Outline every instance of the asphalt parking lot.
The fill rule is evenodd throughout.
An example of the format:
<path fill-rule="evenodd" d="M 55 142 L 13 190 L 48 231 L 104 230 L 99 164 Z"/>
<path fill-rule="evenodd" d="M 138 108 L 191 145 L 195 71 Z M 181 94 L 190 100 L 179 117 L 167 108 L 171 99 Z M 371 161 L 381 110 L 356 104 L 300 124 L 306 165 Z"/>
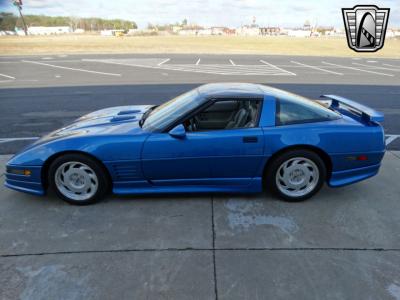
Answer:
<path fill-rule="evenodd" d="M 257 56 L 129 55 L 6 57 L 0 59 L 0 299 L 292 299 L 400 299 L 400 188 L 398 182 L 400 171 L 400 72 L 400 61 L 385 59 L 353 59 L 349 58 Z M 311 200 L 301 203 L 288 203 L 277 200 L 267 193 L 253 196 L 221 195 L 191 195 L 108 197 L 100 204 L 84 207 L 69 206 L 52 195 L 38 197 L 22 194 L 3 187 L 5 163 L 11 155 L 39 136 L 64 125 L 85 113 L 108 106 L 159 103 L 203 83 L 218 81 L 237 81 L 269 84 L 315 98 L 322 94 L 337 94 L 354 99 L 384 112 L 388 149 L 379 175 L 366 181 L 338 189 L 325 188 Z"/>
<path fill-rule="evenodd" d="M 338 94 L 368 105 L 385 113 L 384 125 L 389 149 L 400 150 L 400 67 L 400 60 L 392 59 L 383 59 L 287 56 L 231 55 L 180 55 L 176 54 L 142 55 L 115 55 L 65 55 L 16 57 L 0 57 L 0 154 L 12 154 L 42 135 L 67 124 L 85 113 L 111 106 L 142 104 L 159 104 L 201 84 L 212 82 L 253 82 L 276 86 L 312 98 L 317 98 L 323 94 Z"/>

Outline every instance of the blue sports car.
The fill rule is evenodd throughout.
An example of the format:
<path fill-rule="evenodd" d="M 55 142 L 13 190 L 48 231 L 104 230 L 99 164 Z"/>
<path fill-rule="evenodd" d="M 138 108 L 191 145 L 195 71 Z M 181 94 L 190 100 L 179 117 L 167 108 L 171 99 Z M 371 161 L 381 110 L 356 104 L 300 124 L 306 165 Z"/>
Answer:
<path fill-rule="evenodd" d="M 109 191 L 119 194 L 223 192 L 231 193 L 235 192 L 246 193 L 261 192 L 264 186 L 285 200 L 296 201 L 307 199 L 316 193 L 326 181 L 330 187 L 342 186 L 377 175 L 385 150 L 384 130 L 379 123 L 383 121 L 383 114 L 351 100 L 333 95 L 324 95 L 322 100 L 311 100 L 279 89 L 257 84 L 221 83 L 203 85 L 158 106 L 152 105 L 123 106 L 103 109 L 83 116 L 72 123 L 43 137 L 13 157 L 7 164 L 5 186 L 20 191 L 43 196 L 49 187 L 62 199 L 72 204 L 84 205 L 98 201 Z"/>

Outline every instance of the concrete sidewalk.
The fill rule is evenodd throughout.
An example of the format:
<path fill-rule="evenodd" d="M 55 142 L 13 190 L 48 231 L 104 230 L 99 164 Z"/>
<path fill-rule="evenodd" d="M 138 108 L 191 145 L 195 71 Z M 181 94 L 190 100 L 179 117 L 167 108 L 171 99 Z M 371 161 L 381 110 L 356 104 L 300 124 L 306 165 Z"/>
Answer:
<path fill-rule="evenodd" d="M 157 197 L 111 197 L 96 205 L 84 207 L 71 206 L 51 196 L 41 198 L 19 193 L 0 187 L 0 299 L 161 299 L 370 299 L 400 299 L 400 152 L 387 152 L 379 175 L 369 180 L 347 187 L 336 189 L 325 188 L 315 197 L 303 203 L 286 203 L 265 195 L 243 196 L 214 195 Z M 0 174 L 4 172 L 4 163 L 8 157 L 0 157 Z M 0 184 L 5 180 L 1 175 Z"/>

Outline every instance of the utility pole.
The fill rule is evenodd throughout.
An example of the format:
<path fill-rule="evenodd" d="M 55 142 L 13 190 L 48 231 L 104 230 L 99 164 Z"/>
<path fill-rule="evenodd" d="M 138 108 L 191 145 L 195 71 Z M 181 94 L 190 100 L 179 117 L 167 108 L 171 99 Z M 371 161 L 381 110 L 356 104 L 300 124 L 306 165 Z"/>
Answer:
<path fill-rule="evenodd" d="M 17 7 L 21 18 L 23 23 L 25 35 L 28 35 L 27 28 L 24 18 L 22 14 L 22 0 L 14 0 L 13 2 L 14 6 L 16 6 Z"/>

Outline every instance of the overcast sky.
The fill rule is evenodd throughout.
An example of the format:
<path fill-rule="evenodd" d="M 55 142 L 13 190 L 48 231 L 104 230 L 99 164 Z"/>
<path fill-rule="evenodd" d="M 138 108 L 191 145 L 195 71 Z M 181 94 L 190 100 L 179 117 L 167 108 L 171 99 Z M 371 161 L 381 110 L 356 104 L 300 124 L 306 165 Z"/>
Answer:
<path fill-rule="evenodd" d="M 120 18 L 135 21 L 141 28 L 146 27 L 149 22 L 158 24 L 173 23 L 187 19 L 191 23 L 208 26 L 227 26 L 234 27 L 251 23 L 253 18 L 256 17 L 256 23 L 263 26 L 301 26 L 307 19 L 313 24 L 324 25 L 343 26 L 341 8 L 352 7 L 357 4 L 375 4 L 381 7 L 391 9 L 389 21 L 389 26 L 400 27 L 400 0 L 384 0 L 360 2 L 361 0 L 275 0 L 197 0 L 190 1 L 180 0 L 69 0 L 23 0 L 23 12 L 27 14 L 40 14 L 56 16 L 96 17 L 109 18 Z M 17 9 L 11 5 L 12 0 L 0 0 L 0 11 L 11 11 L 17 13 Z"/>

